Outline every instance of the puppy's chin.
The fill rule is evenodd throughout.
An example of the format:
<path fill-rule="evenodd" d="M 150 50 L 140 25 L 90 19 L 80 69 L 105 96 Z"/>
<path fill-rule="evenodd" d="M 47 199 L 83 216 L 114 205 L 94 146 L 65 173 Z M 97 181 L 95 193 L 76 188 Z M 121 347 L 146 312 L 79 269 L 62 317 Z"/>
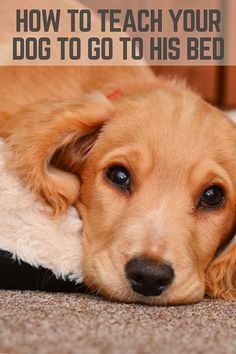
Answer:
<path fill-rule="evenodd" d="M 88 276 L 85 276 L 84 281 L 87 286 L 89 291 L 106 299 L 110 301 L 120 302 L 125 303 L 135 303 L 151 305 L 183 305 L 196 303 L 200 301 L 204 298 L 205 291 L 205 287 L 203 283 L 197 280 L 194 283 L 188 284 L 188 280 L 183 287 L 178 289 L 178 286 L 171 286 L 167 289 L 159 296 L 146 296 L 139 294 L 135 293 L 127 283 L 122 284 L 117 282 L 109 285 L 96 278 Z"/>

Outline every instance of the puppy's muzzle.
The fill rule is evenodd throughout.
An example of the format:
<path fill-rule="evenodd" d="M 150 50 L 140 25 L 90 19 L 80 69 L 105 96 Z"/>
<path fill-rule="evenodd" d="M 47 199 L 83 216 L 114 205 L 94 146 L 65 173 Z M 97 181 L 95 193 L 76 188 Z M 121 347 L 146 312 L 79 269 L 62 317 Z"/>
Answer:
<path fill-rule="evenodd" d="M 145 257 L 138 257 L 130 260 L 126 265 L 125 269 L 126 275 L 128 279 L 133 290 L 137 293 L 141 294 L 145 296 L 158 296 L 170 285 L 173 280 L 174 276 L 174 272 L 173 268 L 169 265 L 164 263 L 158 263 Z"/>

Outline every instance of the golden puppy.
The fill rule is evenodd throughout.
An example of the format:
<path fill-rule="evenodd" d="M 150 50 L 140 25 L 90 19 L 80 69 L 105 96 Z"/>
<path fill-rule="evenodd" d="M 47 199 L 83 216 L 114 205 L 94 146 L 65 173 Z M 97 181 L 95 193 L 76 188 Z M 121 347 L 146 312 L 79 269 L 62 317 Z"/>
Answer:
<path fill-rule="evenodd" d="M 23 95 L 19 100 L 25 108 L 18 110 L 14 107 L 2 109 L 0 131 L 14 150 L 16 158 L 14 164 L 26 184 L 52 207 L 56 214 L 61 213 L 71 204 L 76 205 L 83 219 L 83 242 L 84 250 L 83 267 L 86 285 L 110 299 L 157 304 L 174 304 L 191 303 L 201 300 L 206 292 L 210 297 L 236 298 L 235 272 L 236 246 L 233 241 L 236 223 L 236 132 L 234 124 L 221 112 L 205 102 L 197 95 L 177 82 L 156 79 L 148 68 L 138 69 L 112 68 L 80 69 L 80 77 L 67 76 L 67 81 L 59 80 L 57 75 L 49 81 L 49 91 L 40 70 L 41 86 L 31 92 L 36 102 L 40 97 L 39 89 L 47 93 L 47 97 L 40 103 L 29 105 Z M 70 94 L 68 84 L 78 85 L 77 91 Z M 50 91 L 53 81 L 58 93 Z M 57 95 L 61 95 L 60 101 L 52 101 Z M 8 74 L 5 74 L 5 85 L 8 85 Z M 93 89 L 101 92 L 90 93 Z M 67 69 L 59 69 L 61 74 Z"/>

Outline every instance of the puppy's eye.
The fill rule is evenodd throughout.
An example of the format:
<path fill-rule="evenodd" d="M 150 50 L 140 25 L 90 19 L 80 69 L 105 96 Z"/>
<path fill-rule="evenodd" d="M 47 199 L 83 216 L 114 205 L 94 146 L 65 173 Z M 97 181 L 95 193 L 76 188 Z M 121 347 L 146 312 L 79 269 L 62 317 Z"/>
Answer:
<path fill-rule="evenodd" d="M 199 202 L 199 206 L 201 207 L 208 208 L 218 208 L 222 206 L 225 200 L 225 197 L 223 189 L 221 187 L 214 185 L 204 191 Z"/>
<path fill-rule="evenodd" d="M 106 170 L 106 175 L 109 181 L 115 186 L 122 189 L 129 189 L 130 187 L 130 176 L 128 171 L 124 167 L 120 166 L 112 166 Z"/>

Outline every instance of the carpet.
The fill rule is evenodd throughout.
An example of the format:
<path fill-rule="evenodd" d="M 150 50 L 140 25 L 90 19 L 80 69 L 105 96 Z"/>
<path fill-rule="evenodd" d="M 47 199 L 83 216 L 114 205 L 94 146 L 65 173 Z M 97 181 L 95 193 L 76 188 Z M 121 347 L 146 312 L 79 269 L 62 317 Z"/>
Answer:
<path fill-rule="evenodd" d="M 125 304 L 113 303 L 91 295 L 49 293 L 24 291 L 0 291 L 0 353 L 73 353 L 84 354 L 88 353 L 117 354 L 141 353 L 182 354 L 190 353 L 213 354 L 220 353 L 228 354 L 236 352 L 236 303 L 232 301 L 206 300 L 198 304 L 185 306 L 152 307 L 133 304 Z"/>

